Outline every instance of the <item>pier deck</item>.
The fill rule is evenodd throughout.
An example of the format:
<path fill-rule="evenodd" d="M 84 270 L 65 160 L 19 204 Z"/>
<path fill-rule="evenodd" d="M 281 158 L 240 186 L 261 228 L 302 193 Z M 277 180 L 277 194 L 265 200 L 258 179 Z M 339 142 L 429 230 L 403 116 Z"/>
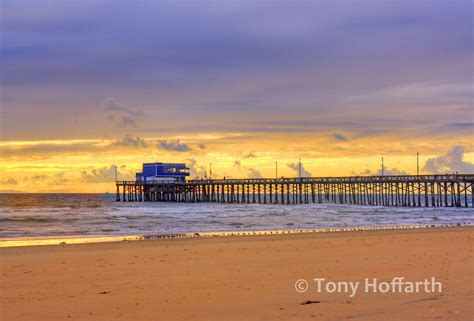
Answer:
<path fill-rule="evenodd" d="M 473 174 L 453 174 L 447 175 L 368 176 L 332 177 L 305 177 L 272 179 L 268 178 L 246 179 L 216 179 L 190 180 L 183 182 L 152 182 L 116 181 L 116 200 L 133 202 L 140 201 L 181 202 L 213 202 L 236 203 L 283 204 L 326 203 L 387 206 L 430 207 L 474 207 Z"/>

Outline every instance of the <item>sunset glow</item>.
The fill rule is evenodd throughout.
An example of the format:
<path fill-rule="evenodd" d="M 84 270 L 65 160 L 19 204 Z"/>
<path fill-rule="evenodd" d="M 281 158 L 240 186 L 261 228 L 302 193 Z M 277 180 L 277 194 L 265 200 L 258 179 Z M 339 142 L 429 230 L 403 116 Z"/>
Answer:
<path fill-rule="evenodd" d="M 345 5 L 326 2 L 305 2 L 295 7 L 289 2 L 209 2 L 118 3 L 105 1 L 92 3 L 70 2 L 41 4 L 33 2 L 2 1 L 1 99 L 0 112 L 0 192 L 114 192 L 115 165 L 121 179 L 131 179 L 144 161 L 184 162 L 191 167 L 191 177 L 206 177 L 212 162 L 213 177 L 274 177 L 276 161 L 279 176 L 291 177 L 297 174 L 292 167 L 301 157 L 305 176 L 377 175 L 384 156 L 386 174 L 416 174 L 416 153 L 420 152 L 421 173 L 474 173 L 472 85 L 472 35 L 469 2 L 438 2 L 435 7 L 423 2 L 402 1 Z"/>

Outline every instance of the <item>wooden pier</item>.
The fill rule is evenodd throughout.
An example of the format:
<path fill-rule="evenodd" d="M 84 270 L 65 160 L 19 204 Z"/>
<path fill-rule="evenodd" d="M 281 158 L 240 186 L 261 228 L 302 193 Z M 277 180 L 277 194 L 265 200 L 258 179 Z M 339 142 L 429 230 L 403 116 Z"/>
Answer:
<path fill-rule="evenodd" d="M 127 202 L 209 202 L 236 203 L 287 204 L 327 203 L 384 206 L 427 207 L 474 207 L 473 174 L 454 174 L 452 175 L 373 176 L 363 177 L 359 176 L 345 177 L 310 177 L 270 179 L 266 178 L 254 179 L 220 179 L 190 180 L 183 182 L 154 182 L 116 181 L 116 200 Z"/>

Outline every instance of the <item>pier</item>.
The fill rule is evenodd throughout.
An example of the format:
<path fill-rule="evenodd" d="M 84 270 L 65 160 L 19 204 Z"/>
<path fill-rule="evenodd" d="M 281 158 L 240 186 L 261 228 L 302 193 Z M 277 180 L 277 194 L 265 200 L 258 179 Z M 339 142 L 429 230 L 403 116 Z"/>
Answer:
<path fill-rule="evenodd" d="M 474 207 L 473 174 L 448 174 L 444 175 L 372 176 L 328 177 L 316 177 L 237 179 L 217 179 L 162 181 L 145 182 L 140 180 L 134 181 L 116 181 L 116 200 L 126 202 L 210 202 L 233 203 L 286 204 L 306 204 L 310 203 L 323 204 L 327 203 L 378 206 L 435 207 Z"/>

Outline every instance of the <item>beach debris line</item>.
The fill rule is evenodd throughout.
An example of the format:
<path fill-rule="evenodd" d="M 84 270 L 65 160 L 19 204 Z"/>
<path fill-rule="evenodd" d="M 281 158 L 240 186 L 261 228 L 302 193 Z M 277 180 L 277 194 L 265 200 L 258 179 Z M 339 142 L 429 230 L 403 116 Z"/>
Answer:
<path fill-rule="evenodd" d="M 144 235 L 117 236 L 103 237 L 88 237 L 60 239 L 17 240 L 13 239 L 4 240 L 0 241 L 0 248 L 5 247 L 37 246 L 54 245 L 61 245 L 63 242 L 69 245 L 77 244 L 128 241 L 155 240 L 162 239 L 187 238 L 214 237 L 253 236 L 266 236 L 292 234 L 319 233 L 346 232 L 390 230 L 407 230 L 411 229 L 444 228 L 455 226 L 460 227 L 472 226 L 472 224 L 466 223 L 462 224 L 459 223 L 455 224 L 423 225 L 400 225 L 378 226 L 354 227 L 332 228 L 300 229 L 268 230 L 253 230 L 231 231 L 196 232 L 184 233 L 166 234 Z"/>

